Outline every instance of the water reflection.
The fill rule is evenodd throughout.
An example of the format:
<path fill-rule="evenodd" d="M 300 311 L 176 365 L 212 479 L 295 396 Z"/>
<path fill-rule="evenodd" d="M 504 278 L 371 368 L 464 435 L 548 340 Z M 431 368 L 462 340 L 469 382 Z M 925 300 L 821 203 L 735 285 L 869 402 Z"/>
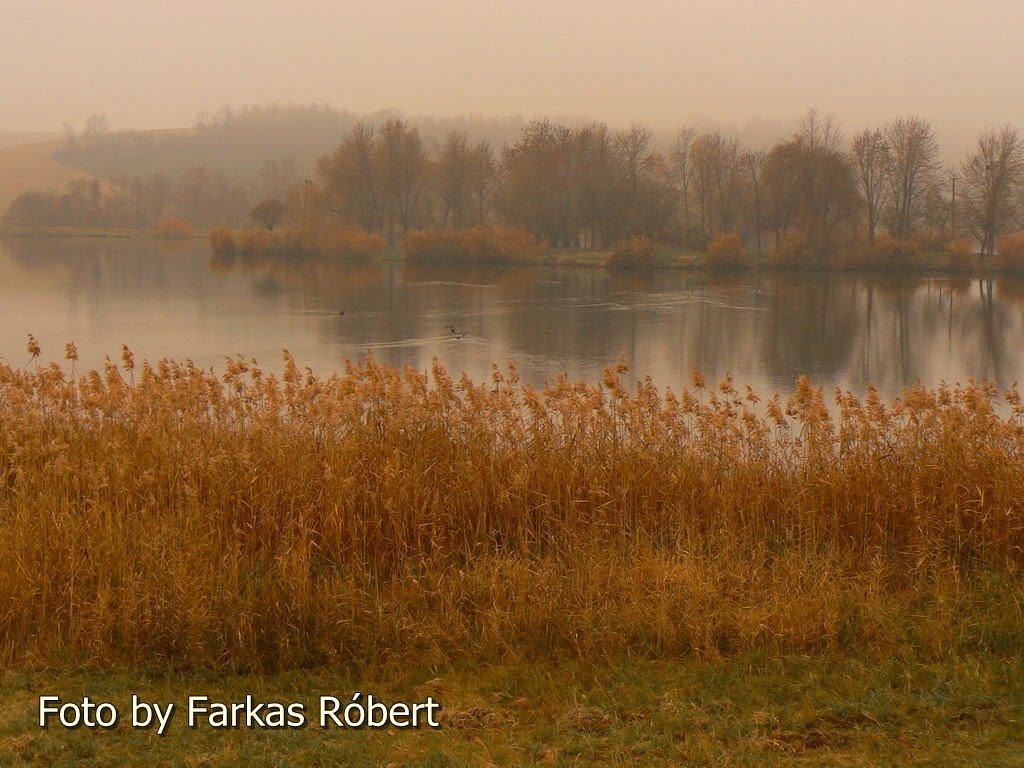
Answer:
<path fill-rule="evenodd" d="M 1024 280 L 1007 277 L 980 280 L 807 274 L 711 275 L 678 271 L 620 274 L 591 269 L 473 268 L 295 262 L 264 265 L 212 261 L 206 243 L 166 244 L 150 241 L 11 239 L 0 242 L 0 356 L 17 365 L 23 365 L 25 333 L 32 332 L 43 344 L 44 358 L 59 357 L 66 341 L 75 340 L 86 365 L 99 365 L 107 354 L 116 359 L 124 342 L 141 358 L 176 357 L 219 368 L 225 356 L 241 353 L 275 370 L 286 347 L 305 365 L 324 373 L 371 352 L 383 362 L 426 369 L 436 354 L 448 368 L 486 378 L 493 362 L 515 361 L 525 379 L 539 385 L 560 371 L 592 381 L 622 353 L 637 376 L 648 372 L 660 386 L 685 385 L 694 366 L 716 379 L 728 371 L 761 391 L 789 391 L 798 375 L 808 373 L 816 383 L 862 392 L 870 381 L 889 396 L 918 379 L 930 385 L 986 376 L 1005 386 L 1021 377 L 1024 361 Z"/>

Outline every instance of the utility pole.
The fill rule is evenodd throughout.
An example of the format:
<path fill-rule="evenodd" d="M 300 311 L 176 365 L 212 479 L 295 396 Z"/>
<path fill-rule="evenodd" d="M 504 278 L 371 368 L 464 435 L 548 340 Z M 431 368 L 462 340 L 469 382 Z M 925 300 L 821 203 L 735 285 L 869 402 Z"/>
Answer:
<path fill-rule="evenodd" d="M 950 174 L 952 186 L 951 201 L 951 242 L 955 244 L 956 238 L 956 231 L 955 227 L 956 223 L 956 173 L 955 169 L 951 169 Z"/>
<path fill-rule="evenodd" d="M 304 179 L 303 200 L 303 224 L 304 228 L 308 225 L 309 215 L 309 196 L 311 187 L 313 183 L 310 179 Z"/>

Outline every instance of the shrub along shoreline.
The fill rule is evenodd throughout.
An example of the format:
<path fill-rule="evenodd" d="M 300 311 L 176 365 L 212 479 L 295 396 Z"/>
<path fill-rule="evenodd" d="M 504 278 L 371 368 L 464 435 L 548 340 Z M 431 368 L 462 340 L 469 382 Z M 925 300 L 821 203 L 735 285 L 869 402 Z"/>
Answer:
<path fill-rule="evenodd" d="M 231 262 L 237 257 L 260 260 L 287 258 L 337 258 L 360 261 L 385 260 L 424 263 L 502 266 L 552 266 L 605 267 L 618 270 L 678 269 L 800 271 L 867 271 L 897 274 L 917 273 L 964 274 L 1024 274 L 1024 238 L 1012 236 L 1000 241 L 996 256 L 984 258 L 972 251 L 969 241 L 961 239 L 940 250 L 922 251 L 916 242 L 879 235 L 873 245 L 837 251 L 827 257 L 816 255 L 799 232 L 782 237 L 777 246 L 761 254 L 751 251 L 737 233 L 716 234 L 705 251 L 678 250 L 654 243 L 650 238 L 638 236 L 619 242 L 608 250 L 552 248 L 521 228 L 480 226 L 459 230 L 453 229 L 410 231 L 397 248 L 387 247 L 383 238 L 354 226 L 340 226 L 305 229 L 213 230 L 208 237 L 216 259 Z"/>
<path fill-rule="evenodd" d="M 120 365 L 71 377 L 55 365 L 20 370 L 0 364 L 0 575 L 0 660 L 20 666 L 135 665 L 234 671 L 404 663 L 430 665 L 539 659 L 712 658 L 753 651 L 774 655 L 913 650 L 927 658 L 976 652 L 1024 653 L 1024 406 L 1015 388 L 1004 394 L 1005 416 L 993 409 L 1000 396 L 990 384 L 910 389 L 893 403 L 836 393 L 837 416 L 805 378 L 789 399 L 741 393 L 729 379 L 709 388 L 697 373 L 690 391 L 660 392 L 647 380 L 628 390 L 624 366 L 609 368 L 597 386 L 558 380 L 542 391 L 521 384 L 512 366 L 485 383 L 453 378 L 436 362 L 431 375 L 379 365 L 371 358 L 325 379 L 305 371 L 288 355 L 280 377 L 231 359 L 222 376 L 171 361 L 137 367 L 127 348 Z"/>

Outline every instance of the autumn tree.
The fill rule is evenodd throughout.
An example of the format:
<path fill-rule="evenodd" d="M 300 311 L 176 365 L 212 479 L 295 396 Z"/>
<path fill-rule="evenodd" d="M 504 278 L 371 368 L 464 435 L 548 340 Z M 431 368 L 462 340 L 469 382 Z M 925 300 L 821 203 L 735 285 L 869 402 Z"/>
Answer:
<path fill-rule="evenodd" d="M 693 181 L 702 237 L 707 241 L 714 233 L 732 231 L 740 187 L 739 145 L 735 138 L 725 138 L 717 129 L 712 132 L 705 132 L 695 138 L 690 149 L 690 160 L 693 166 Z"/>
<path fill-rule="evenodd" d="M 250 218 L 255 222 L 269 231 L 273 231 L 276 226 L 280 223 L 286 211 L 286 207 L 283 202 L 275 198 L 269 198 L 262 201 L 252 208 L 250 212 Z"/>
<path fill-rule="evenodd" d="M 109 118 L 105 114 L 97 113 L 92 113 L 87 118 L 84 130 L 84 136 L 88 138 L 96 138 L 104 136 L 109 132 L 110 126 Z"/>
<path fill-rule="evenodd" d="M 578 128 L 572 137 L 570 182 L 573 195 L 573 202 L 578 223 L 588 231 L 582 245 L 593 247 L 604 247 L 618 239 L 622 212 L 616 193 L 616 146 L 612 135 L 605 124 L 595 123 Z"/>
<path fill-rule="evenodd" d="M 440 215 L 431 218 L 436 226 L 459 229 L 485 223 L 489 214 L 491 198 L 494 192 L 495 168 L 494 154 L 488 141 L 482 140 L 473 144 L 465 131 L 450 131 L 437 151 L 437 158 L 430 170 L 431 180 L 430 187 L 433 195 L 440 204 Z"/>
<path fill-rule="evenodd" d="M 493 148 L 487 139 L 482 139 L 475 144 L 469 159 L 471 186 L 470 202 L 475 215 L 471 222 L 476 225 L 483 225 L 488 222 L 493 201 L 497 179 L 497 164 Z"/>
<path fill-rule="evenodd" d="M 545 240 L 556 246 L 571 246 L 578 243 L 579 229 L 575 214 L 570 179 L 573 132 L 567 127 L 546 119 L 532 121 L 524 127 L 522 137 L 512 145 L 506 145 L 502 151 L 502 183 L 499 195 L 499 203 L 502 213 L 509 222 L 530 231 L 540 239 Z"/>
<path fill-rule="evenodd" d="M 934 131 L 929 121 L 920 117 L 896 118 L 887 124 L 883 131 L 887 147 L 885 174 L 888 193 L 890 228 L 894 236 L 901 239 L 908 239 L 913 234 L 920 220 L 926 190 L 934 181 L 939 168 L 939 147 Z"/>
<path fill-rule="evenodd" d="M 613 187 L 617 190 L 618 204 L 621 210 L 622 220 L 616 239 L 640 235 L 653 238 L 658 236 L 665 227 L 672 214 L 671 173 L 665 158 L 653 150 L 653 130 L 641 124 L 635 123 L 627 129 L 616 134 L 613 145 L 615 155 Z"/>
<path fill-rule="evenodd" d="M 349 131 L 335 150 L 318 161 L 317 172 L 323 183 L 324 197 L 327 208 L 369 231 L 380 231 L 382 219 L 378 203 L 382 196 L 381 181 L 378 177 L 376 158 L 376 132 L 373 126 L 358 121 Z"/>
<path fill-rule="evenodd" d="M 889 163 L 888 145 L 881 129 L 863 129 L 853 137 L 851 152 L 854 173 L 865 217 L 866 233 L 869 242 L 874 242 L 876 233 L 887 198 L 887 177 L 886 173 Z"/>
<path fill-rule="evenodd" d="M 689 244 L 691 227 L 690 204 L 691 182 L 693 177 L 692 148 L 696 133 L 696 128 L 686 127 L 679 130 L 669 155 L 673 181 L 678 193 L 682 239 L 684 243 Z"/>
<path fill-rule="evenodd" d="M 994 255 L 996 240 L 1007 232 L 1020 210 L 1022 188 L 1024 184 L 1024 145 L 1017 130 L 1009 125 L 1000 129 L 988 128 L 979 135 L 974 149 L 969 152 L 961 167 L 963 182 L 963 208 L 966 227 L 979 242 L 982 255 Z"/>
<path fill-rule="evenodd" d="M 436 195 L 443 202 L 443 212 L 438 223 L 443 228 L 452 227 L 458 229 L 467 225 L 467 210 L 470 206 L 470 182 L 472 170 L 471 150 L 468 135 L 462 131 L 450 131 L 439 149 L 432 187 Z"/>
<path fill-rule="evenodd" d="M 830 154 L 837 154 L 842 151 L 844 140 L 842 131 L 835 117 L 831 114 L 823 114 L 812 108 L 807 111 L 801 119 L 798 126 L 797 135 L 807 149 L 820 151 Z"/>
<path fill-rule="evenodd" d="M 385 225 L 385 233 L 391 241 L 397 224 L 403 235 L 416 224 L 416 210 L 427 165 L 427 157 L 418 130 L 409 127 L 406 121 L 391 118 L 383 124 L 379 131 L 374 153 L 380 180 L 381 200 Z"/>
<path fill-rule="evenodd" d="M 747 150 L 741 153 L 739 162 L 745 176 L 746 187 L 748 191 L 749 203 L 747 207 L 748 217 L 754 230 L 758 255 L 762 254 L 762 235 L 765 191 L 764 186 L 764 171 L 768 157 L 764 150 Z"/>
<path fill-rule="evenodd" d="M 789 140 L 775 145 L 765 158 L 764 181 L 772 222 L 776 232 L 776 247 L 790 226 L 797 226 L 806 237 L 819 263 L 826 263 L 836 229 L 852 220 L 857 198 L 853 169 L 839 148 L 840 142 L 834 138 L 815 137 L 802 129 Z"/>

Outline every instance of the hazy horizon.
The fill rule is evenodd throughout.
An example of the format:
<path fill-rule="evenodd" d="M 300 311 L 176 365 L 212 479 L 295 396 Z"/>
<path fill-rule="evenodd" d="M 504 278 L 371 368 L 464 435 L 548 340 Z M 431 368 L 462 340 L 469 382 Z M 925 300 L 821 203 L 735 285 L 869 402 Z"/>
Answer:
<path fill-rule="evenodd" d="M 953 2 L 785 2 L 772 5 L 741 0 L 728 9 L 666 2 L 563 2 L 555 8 L 538 1 L 487 3 L 447 0 L 429 7 L 392 1 L 349 5 L 303 2 L 267 8 L 239 2 L 141 4 L 120 0 L 77 5 L 45 0 L 29 5 L 4 3 L 0 18 L 13 33 L 5 43 L 7 67 L 0 69 L 0 128 L 12 131 L 56 131 L 66 122 L 81 130 L 88 113 L 106 113 L 114 130 L 189 126 L 197 113 L 228 105 L 322 102 L 361 113 L 394 108 L 408 115 L 577 116 L 622 126 L 636 120 L 666 130 L 702 117 L 740 128 L 749 122 L 789 123 L 810 107 L 834 114 L 848 131 L 911 113 L 930 118 L 948 151 L 964 145 L 985 126 L 1012 123 L 1024 128 L 1024 104 L 1012 97 L 1010 86 L 1024 75 L 1024 58 L 1014 37 L 1024 18 L 1024 7 L 1004 0 L 969 7 Z"/>

